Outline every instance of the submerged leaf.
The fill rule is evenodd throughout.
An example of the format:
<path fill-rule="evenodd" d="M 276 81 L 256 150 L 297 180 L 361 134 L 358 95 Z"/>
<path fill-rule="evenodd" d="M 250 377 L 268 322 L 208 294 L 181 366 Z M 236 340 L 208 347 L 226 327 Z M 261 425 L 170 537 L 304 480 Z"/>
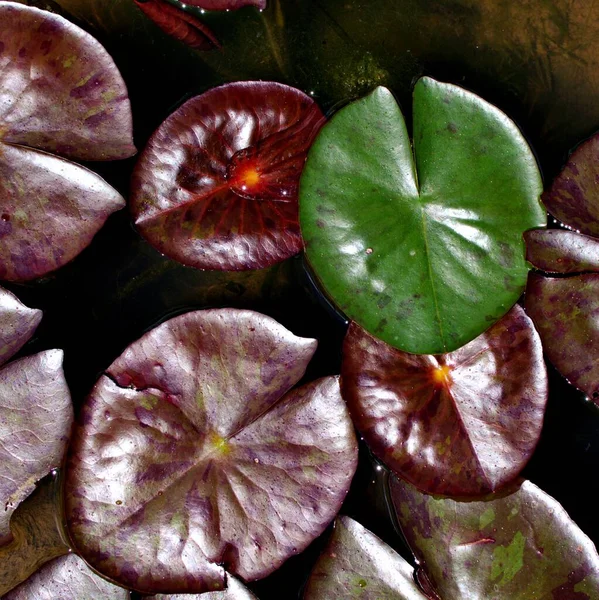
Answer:
<path fill-rule="evenodd" d="M 9 363 L 0 370 L 0 462 L 2 469 L 0 480 L 0 544 L 9 542 L 12 538 L 9 526 L 10 517 L 15 509 L 35 488 L 35 483 L 43 477 L 52 469 L 60 466 L 69 438 L 73 416 L 70 394 L 62 369 L 63 354 L 61 350 L 50 350 Z"/>
<path fill-rule="evenodd" d="M 477 501 L 461 501 L 423 494 L 405 482 L 393 477 L 391 484 L 393 503 L 404 535 L 439 596 L 444 600 L 594 600 L 599 597 L 599 556 L 592 542 L 569 517 L 560 504 L 529 481 L 524 481 L 504 494 Z"/>
<path fill-rule="evenodd" d="M 84 562 L 77 556 L 72 553 L 49 562 L 27 580 L 9 593 L 3 596 L 3 600 L 128 600 L 130 596 L 128 591 L 109 582 L 94 574 Z"/>
<path fill-rule="evenodd" d="M 356 324 L 351 324 L 344 343 L 342 369 L 342 391 L 355 424 L 374 453 L 389 467 L 419 488 L 429 492 L 464 496 L 484 494 L 497 489 L 517 476 L 531 456 L 540 436 L 547 399 L 547 378 L 541 343 L 531 321 L 517 305 L 501 320 L 483 334 L 457 351 L 439 356 L 409 354 L 395 349 L 370 335 Z"/>
<path fill-rule="evenodd" d="M 164 323 L 130 346 L 99 380 L 83 408 L 70 450 L 66 480 L 66 513 L 71 536 L 78 552 L 98 571 L 120 583 L 143 592 L 201 592 L 225 587 L 224 568 L 246 580 L 263 578 L 317 537 L 336 514 L 349 488 L 358 457 L 354 432 L 335 377 L 324 378 L 283 395 L 301 378 L 317 344 L 314 340 L 297 338 L 273 320 L 250 311 L 223 309 L 188 313 Z"/>
<path fill-rule="evenodd" d="M 0 365 L 5 363 L 9 359 L 30 339 L 40 322 L 42 317 L 42 311 L 37 309 L 32 309 L 24 305 L 10 292 L 0 287 Z"/>
<path fill-rule="evenodd" d="M 599 157 L 599 133 L 578 146 L 570 156 L 563 169 L 553 182 L 550 188 L 543 193 L 543 201 L 549 212 L 563 223 L 585 234 L 599 237 L 599 172 L 597 168 Z"/>
<path fill-rule="evenodd" d="M 376 536 L 355 521 L 347 517 L 339 517 L 336 522 L 333 534 L 326 548 L 311 573 L 304 596 L 304 600 L 352 600 L 356 598 L 363 600 L 426 600 L 427 596 L 420 591 L 414 580 L 413 568 L 396 552 Z"/>
<path fill-rule="evenodd" d="M 534 322 L 541 338 L 546 356 L 563 376 L 599 404 L 599 274 L 587 274 L 565 278 L 551 278 L 531 273 L 526 292 L 526 311 Z"/>
<path fill-rule="evenodd" d="M 140 231 L 158 250 L 183 263 L 205 269 L 236 270 L 265 267 L 290 257 L 302 250 L 298 220 L 297 189 L 307 150 L 325 118 L 314 101 L 299 90 L 274 82 L 239 82 L 213 89 L 187 102 L 167 119 L 152 136 L 138 163 L 132 179 L 132 209 L 135 222 Z"/>
<path fill-rule="evenodd" d="M 599 239 L 560 229 L 540 229 L 528 231 L 524 235 L 527 249 L 526 258 L 533 266 L 543 271 L 551 273 L 579 273 L 591 271 L 599 271 Z"/>
<path fill-rule="evenodd" d="M 370 95 L 341 109 L 321 131 L 310 151 L 301 182 L 300 219 L 308 259 L 327 294 L 345 314 L 378 338 L 407 352 L 436 354 L 451 351 L 474 339 L 511 309 L 524 289 L 528 267 L 524 259 L 523 231 L 545 225 L 546 215 L 539 201 L 541 181 L 534 156 L 517 127 L 499 110 L 468 91 L 424 77 L 415 85 L 413 107 L 414 131 L 414 156 L 401 110 L 389 90 L 379 87 Z"/>

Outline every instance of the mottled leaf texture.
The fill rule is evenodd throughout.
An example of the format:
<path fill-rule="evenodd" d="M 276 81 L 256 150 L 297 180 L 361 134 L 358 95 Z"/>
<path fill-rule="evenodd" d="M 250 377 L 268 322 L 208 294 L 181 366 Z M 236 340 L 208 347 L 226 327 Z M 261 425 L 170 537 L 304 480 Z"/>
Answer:
<path fill-rule="evenodd" d="M 286 393 L 302 376 L 316 346 L 316 340 L 298 338 L 270 318 L 251 311 L 224 309 L 190 312 L 160 325 L 129 347 L 101 377 L 84 406 L 70 449 L 66 480 L 66 512 L 71 536 L 78 552 L 100 573 L 138 591 L 167 593 L 218 590 L 225 586 L 224 568 L 248 581 L 266 576 L 319 535 L 339 510 L 356 468 L 357 446 L 353 429 L 335 377 L 327 377 Z"/>
<path fill-rule="evenodd" d="M 50 350 L 11 362 L 0 370 L 0 463 L 2 467 L 2 476 L 0 480 L 0 544 L 11 541 L 9 522 L 15 507 L 32 492 L 36 483 L 52 469 L 60 465 L 66 448 L 72 425 L 73 413 L 69 390 L 62 369 L 63 354 L 61 350 Z"/>
<path fill-rule="evenodd" d="M 529 481 L 525 481 L 501 495 L 478 501 L 460 501 L 423 494 L 406 482 L 392 477 L 391 494 L 402 530 L 411 548 L 442 600 L 596 600 L 599 596 L 599 557 L 593 543 L 574 523 L 559 503 Z"/>
<path fill-rule="evenodd" d="M 186 0 L 185 3 L 191 6 L 196 6 L 208 10 L 215 10 L 219 11 L 226 10 L 236 10 L 245 6 L 253 6 L 262 10 L 266 8 L 267 0 Z"/>
<path fill-rule="evenodd" d="M 167 0 L 135 0 L 136 5 L 167 34 L 195 49 L 202 50 L 209 50 L 221 46 L 211 30 L 196 17 L 188 13 L 184 10 L 172 4 Z"/>
<path fill-rule="evenodd" d="M 274 82 L 237 82 L 213 89 L 189 101 L 169 117 L 152 136 L 137 165 L 132 182 L 132 209 L 135 222 L 140 231 L 158 250 L 183 263 L 204 269 L 237 270 L 265 267 L 298 253 L 302 247 L 298 221 L 297 187 L 308 149 L 325 118 L 312 99 L 299 90 Z"/>
<path fill-rule="evenodd" d="M 415 583 L 413 568 L 396 552 L 376 536 L 355 521 L 347 517 L 339 517 L 336 522 L 334 531 L 326 548 L 311 573 L 304 595 L 304 600 L 353 600 L 357 598 L 364 600 L 426 600 L 427 596 L 423 594 Z"/>
<path fill-rule="evenodd" d="M 476 337 L 509 311 L 524 290 L 528 268 L 524 255 L 523 231 L 546 224 L 546 214 L 540 203 L 541 181 L 534 156 L 515 124 L 503 113 L 467 90 L 424 77 L 414 87 L 413 109 L 414 155 L 401 110 L 389 90 L 379 87 L 366 97 L 342 108 L 324 128 L 311 147 L 301 181 L 300 218 L 308 259 L 326 293 L 345 314 L 380 339 L 406 352 L 436 354 L 453 351 Z"/>
<path fill-rule="evenodd" d="M 585 234 L 599 237 L 599 134 L 596 134 L 578 146 L 570 156 L 565 166 L 553 182 L 550 188 L 543 193 L 542 199 L 548 211 L 563 223 Z"/>
<path fill-rule="evenodd" d="M 342 391 L 355 424 L 374 453 L 394 471 L 424 491 L 461 496 L 481 495 L 496 490 L 517 476 L 532 454 L 540 436 L 547 399 L 547 376 L 540 339 L 524 310 L 516 305 L 505 317 L 476 339 L 454 352 L 438 356 L 409 354 L 395 349 L 370 335 L 355 323 L 351 324 L 343 346 Z"/>
<path fill-rule="evenodd" d="M 226 581 L 227 588 L 224 590 L 195 595 L 185 594 L 160 594 L 149 597 L 155 600 L 258 600 L 255 596 L 235 578 L 227 574 Z"/>
<path fill-rule="evenodd" d="M 565 278 L 552 278 L 530 273 L 526 294 L 526 311 L 532 319 L 540 335 L 546 356 L 568 381 L 599 403 L 599 274 L 586 274 Z"/>
<path fill-rule="evenodd" d="M 3 288 L 0 288 L 0 365 L 4 363 L 14 355 L 32 336 L 40 322 L 42 317 L 42 311 L 37 309 L 30 308 L 21 303 L 13 294 Z"/>
<path fill-rule="evenodd" d="M 19 281 L 39 277 L 67 263 L 86 247 L 111 213 L 124 206 L 123 198 L 98 175 L 50 153 L 83 160 L 107 160 L 128 157 L 135 153 L 132 138 L 131 112 L 125 85 L 112 59 L 94 38 L 60 16 L 20 4 L 0 1 L 0 279 Z"/>
<path fill-rule="evenodd" d="M 92 572 L 82 559 L 74 554 L 69 554 L 49 562 L 27 580 L 12 591 L 4 596 L 2 600 L 125 600 L 129 600 L 130 596 L 128 591 L 105 580 Z"/>
<path fill-rule="evenodd" d="M 526 259 L 536 268 L 549 273 L 562 273 L 566 274 L 599 271 L 599 240 L 592 237 L 561 229 L 540 229 L 527 231 L 524 235 L 526 244 Z"/>

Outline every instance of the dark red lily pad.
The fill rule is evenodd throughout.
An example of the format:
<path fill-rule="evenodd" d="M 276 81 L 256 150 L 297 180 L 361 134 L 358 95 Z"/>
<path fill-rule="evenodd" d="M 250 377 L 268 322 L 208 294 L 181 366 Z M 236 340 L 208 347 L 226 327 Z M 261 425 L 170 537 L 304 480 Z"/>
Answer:
<path fill-rule="evenodd" d="M 526 293 L 526 311 L 533 320 L 541 338 L 546 356 L 570 383 L 586 393 L 594 401 L 599 404 L 599 297 L 599 274 L 586 274 L 565 278 L 552 278 L 530 273 Z"/>
<path fill-rule="evenodd" d="M 324 121 L 321 111 L 310 97 L 293 88 L 273 82 L 238 82 L 213 89 L 187 102 L 167 119 L 152 136 L 139 161 L 133 176 L 131 204 L 136 225 L 147 240 L 163 253 L 185 264 L 204 269 L 235 270 L 262 268 L 290 257 L 301 250 L 302 244 L 298 221 L 298 184 L 308 148 Z"/>
<path fill-rule="evenodd" d="M 414 355 L 395 349 L 370 335 L 356 324 L 351 324 L 343 346 L 342 390 L 354 422 L 375 454 L 392 469 L 421 489 L 434 493 L 469 496 L 483 494 L 497 489 L 517 476 L 532 454 L 540 436 L 547 397 L 547 378 L 540 341 L 529 318 L 517 305 L 501 320 L 479 337 L 456 351 L 442 355 Z"/>
<path fill-rule="evenodd" d="M 336 520 L 334 532 L 328 544 L 311 573 L 304 595 L 304 600 L 321 600 L 325 599 L 350 600 L 357 598 L 364 600 L 426 600 L 427 596 L 419 589 L 414 580 L 414 569 L 396 552 L 376 536 L 355 521 L 347 517 L 341 517 Z"/>
<path fill-rule="evenodd" d="M 77 555 L 70 554 L 58 558 L 46 564 L 26 581 L 4 596 L 3 600 L 128 600 L 130 596 L 128 591 L 105 580 L 92 572 L 86 564 Z"/>
<path fill-rule="evenodd" d="M 227 575 L 226 583 L 227 587 L 225 590 L 206 593 L 197 595 L 193 594 L 165 594 L 167 595 L 160 594 L 149 597 L 155 600 L 258 600 L 253 594 L 234 577 Z"/>
<path fill-rule="evenodd" d="M 327 377 L 285 394 L 302 376 L 316 346 L 315 340 L 298 338 L 268 317 L 250 311 L 227 309 L 191 312 L 164 323 L 130 346 L 99 380 L 83 408 L 70 450 L 66 478 L 66 514 L 71 536 L 78 552 L 99 572 L 128 587 L 147 593 L 204 592 L 225 587 L 224 568 L 247 581 L 267 576 L 291 556 L 303 550 L 332 520 L 347 493 L 358 460 L 355 434 L 335 377 Z"/>
<path fill-rule="evenodd" d="M 9 526 L 10 517 L 15 509 L 35 488 L 35 483 L 54 468 L 60 466 L 69 438 L 73 416 L 70 394 L 62 369 L 63 352 L 59 350 L 50 350 L 15 361 L 0 369 L 0 463 L 3 467 L 0 482 L 0 544 L 9 542 L 12 538 Z"/>
<path fill-rule="evenodd" d="M 526 243 L 526 259 L 536 268 L 549 273 L 562 273 L 567 274 L 599 271 L 599 240 L 592 237 L 561 229 L 540 229 L 526 231 L 524 235 Z"/>
<path fill-rule="evenodd" d="M 40 322 L 42 317 L 42 311 L 37 309 L 30 308 L 21 303 L 13 294 L 3 288 L 0 288 L 0 365 L 5 363 L 9 359 L 30 339 Z"/>
<path fill-rule="evenodd" d="M 592 542 L 574 523 L 560 504 L 529 481 L 513 486 L 502 494 L 475 501 L 462 501 L 423 494 L 406 482 L 392 477 L 391 492 L 397 516 L 406 539 L 440 597 L 447 600 L 594 600 L 599 597 L 599 556 Z"/>

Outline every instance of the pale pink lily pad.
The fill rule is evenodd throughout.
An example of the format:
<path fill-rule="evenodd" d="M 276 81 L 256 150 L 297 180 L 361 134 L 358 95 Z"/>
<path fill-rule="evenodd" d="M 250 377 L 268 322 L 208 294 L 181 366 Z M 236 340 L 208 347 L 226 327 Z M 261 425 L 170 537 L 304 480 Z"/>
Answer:
<path fill-rule="evenodd" d="M 227 575 L 226 583 L 228 588 L 221 591 L 209 592 L 202 594 L 159 594 L 154 596 L 148 597 L 154 600 L 257 600 L 256 596 L 254 595 L 234 577 Z"/>
<path fill-rule="evenodd" d="M 225 588 L 225 569 L 247 581 L 265 577 L 321 534 L 341 507 L 357 465 L 357 443 L 336 377 L 325 378 L 288 392 L 301 377 L 316 347 L 315 340 L 298 338 L 270 318 L 250 311 L 226 309 L 191 312 L 164 323 L 130 346 L 101 377 L 84 406 L 70 450 L 66 478 L 66 515 L 72 539 L 78 552 L 99 572 L 126 586 L 145 593 L 201 592 Z"/>

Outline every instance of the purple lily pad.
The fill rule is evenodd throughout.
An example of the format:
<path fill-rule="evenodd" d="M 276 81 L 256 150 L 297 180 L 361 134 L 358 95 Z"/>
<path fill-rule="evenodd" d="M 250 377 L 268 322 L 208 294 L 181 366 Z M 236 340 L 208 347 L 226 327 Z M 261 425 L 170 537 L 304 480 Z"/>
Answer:
<path fill-rule="evenodd" d="M 101 377 L 86 402 L 70 448 L 66 479 L 66 515 L 71 537 L 78 552 L 99 572 L 130 588 L 147 593 L 204 592 L 225 587 L 224 568 L 248 581 L 264 577 L 306 546 L 321 533 L 336 514 L 348 490 L 357 464 L 357 443 L 336 377 L 325 378 L 286 393 L 302 376 L 316 346 L 316 340 L 298 338 L 270 318 L 251 311 L 224 309 L 191 312 L 164 323 L 130 346 Z"/>
<path fill-rule="evenodd" d="M 61 350 L 50 350 L 12 362 L 0 369 L 0 463 L 2 467 L 2 476 L 0 480 L 0 501 L 5 509 L 0 511 L 0 544 L 9 542 L 12 537 L 9 524 L 13 510 L 35 489 L 35 483 L 54 468 L 60 466 L 67 444 L 72 424 L 73 414 L 69 390 L 62 369 L 63 354 Z"/>
<path fill-rule="evenodd" d="M 343 346 L 342 381 L 343 394 L 355 424 L 374 453 L 389 467 L 421 489 L 434 493 L 465 496 L 478 495 L 494 491 L 516 477 L 531 456 L 540 436 L 547 397 L 547 377 L 540 340 L 530 320 L 520 307 L 516 306 L 489 330 L 458 350 L 444 355 L 414 355 L 395 349 L 372 336 L 356 324 L 351 324 Z"/>
<path fill-rule="evenodd" d="M 4 596 L 2 600 L 58 600 L 119 600 L 129 600 L 130 596 L 128 591 L 109 582 L 94 574 L 84 562 L 77 555 L 70 554 L 58 558 L 46 564 L 26 581 Z"/>
<path fill-rule="evenodd" d="M 561 374 L 568 379 L 570 383 L 578 388 L 599 404 L 599 310 L 599 274 L 586 274 L 565 278 L 552 278 L 530 273 L 526 293 L 526 311 L 533 320 L 541 338 L 546 356 Z"/>
<path fill-rule="evenodd" d="M 224 590 L 195 595 L 196 594 L 160 594 L 149 597 L 155 600 L 258 600 L 253 594 L 234 577 L 227 575 L 226 582 L 228 587 Z"/>
<path fill-rule="evenodd" d="M 426 600 L 427 596 L 419 589 L 414 580 L 414 569 L 396 552 L 376 536 L 355 521 L 347 517 L 339 517 L 336 522 L 333 534 L 326 548 L 311 573 L 304 595 L 304 600 L 321 600 L 325 599 L 350 600 L 357 598 L 364 600 Z"/>
<path fill-rule="evenodd" d="M 408 543 L 440 598 L 447 600 L 462 599 L 477 600 L 594 600 L 599 597 L 599 556 L 592 542 L 574 523 L 560 504 L 529 481 L 513 486 L 503 494 L 468 502 L 423 494 L 406 482 L 392 477 L 391 492 L 397 516 Z"/>
<path fill-rule="evenodd" d="M 32 336 L 40 322 L 42 317 L 42 311 L 37 309 L 30 308 L 21 303 L 13 294 L 3 288 L 0 288 L 0 365 L 3 364 L 13 356 Z"/>
<path fill-rule="evenodd" d="M 302 243 L 298 220 L 298 188 L 300 176 L 310 144 L 325 121 L 321 111 L 311 98 L 299 90 L 275 82 L 237 82 L 213 89 L 187 102 L 167 119 L 152 136 L 133 173 L 131 205 L 136 225 L 144 237 L 161 252 L 185 264 L 203 269 L 234 270 L 262 268 L 283 260 L 301 251 Z"/>
<path fill-rule="evenodd" d="M 526 259 L 536 268 L 549 273 L 562 273 L 566 274 L 599 271 L 599 240 L 592 237 L 560 229 L 540 229 L 526 231 L 524 235 L 526 246 Z"/>

